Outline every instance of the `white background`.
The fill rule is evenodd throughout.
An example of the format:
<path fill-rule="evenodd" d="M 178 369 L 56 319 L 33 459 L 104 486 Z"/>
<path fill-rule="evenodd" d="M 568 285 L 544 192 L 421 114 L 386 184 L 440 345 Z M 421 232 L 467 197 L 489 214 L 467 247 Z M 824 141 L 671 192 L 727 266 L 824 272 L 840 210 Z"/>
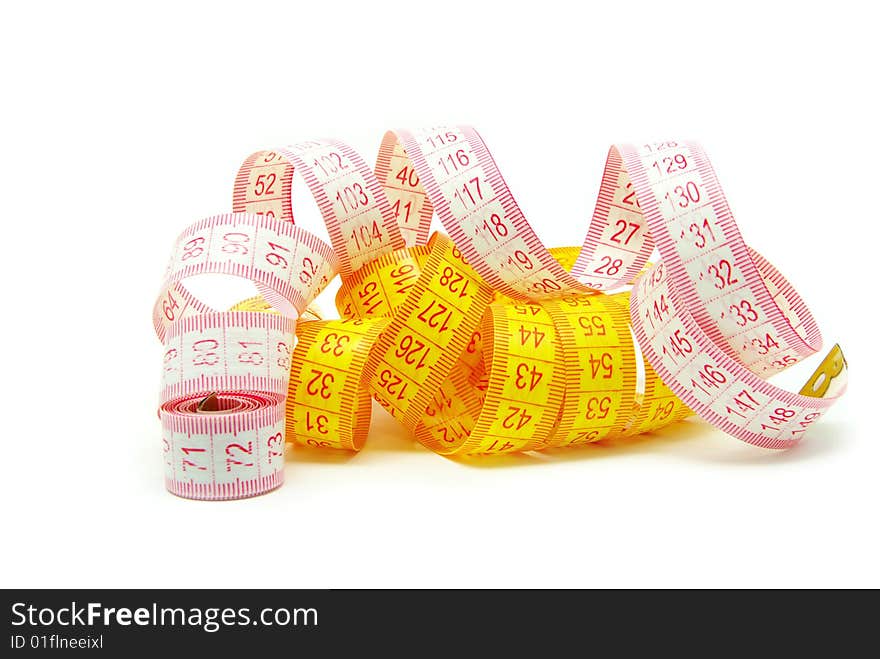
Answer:
<path fill-rule="evenodd" d="M 233 11 L 218 4 L 150 3 L 141 10 L 83 2 L 5 6 L 0 22 L 2 143 L 3 401 L 1 586 L 185 586 L 331 587 L 354 586 L 879 586 L 877 404 L 870 374 L 876 371 L 874 310 L 877 161 L 877 22 L 860 3 L 758 3 L 614 2 L 576 11 L 572 2 L 482 4 L 446 0 L 434 3 L 248 3 Z M 264 497 L 231 503 L 198 503 L 164 492 L 155 408 L 161 350 L 151 328 L 150 311 L 171 242 L 189 222 L 230 208 L 233 177 L 242 158 L 255 149 L 328 134 L 348 140 L 371 162 L 385 128 L 456 122 L 475 124 L 488 142 L 523 209 L 547 244 L 580 244 L 596 195 L 607 148 L 614 142 L 682 136 L 701 139 L 710 153 L 745 237 L 795 283 L 823 326 L 827 346 L 840 339 L 851 366 L 850 391 L 795 451 L 774 453 L 746 446 L 697 422 L 630 442 L 560 454 L 464 464 L 439 457 L 411 442 L 390 418 L 377 411 L 366 449 L 355 457 L 294 450 L 283 489 Z M 305 224 L 318 220 L 305 195 L 296 209 Z M 794 387 L 815 362 L 794 373 Z"/>

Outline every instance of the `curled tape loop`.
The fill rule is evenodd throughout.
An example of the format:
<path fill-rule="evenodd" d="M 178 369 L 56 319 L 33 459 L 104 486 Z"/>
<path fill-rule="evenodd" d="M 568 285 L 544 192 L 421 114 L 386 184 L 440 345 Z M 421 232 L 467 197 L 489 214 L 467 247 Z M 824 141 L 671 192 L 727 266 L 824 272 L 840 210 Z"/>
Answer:
<path fill-rule="evenodd" d="M 240 168 L 233 192 L 233 214 L 199 222 L 179 237 L 154 314 L 157 333 L 167 346 L 161 408 L 169 489 L 186 497 L 223 498 L 259 493 L 280 482 L 282 463 L 277 436 L 297 444 L 357 451 L 365 444 L 374 399 L 430 449 L 445 455 L 488 454 L 574 446 L 658 429 L 694 413 L 739 439 L 768 448 L 791 448 L 846 389 L 846 361 L 837 345 L 797 395 L 765 380 L 821 348 L 819 329 L 797 292 L 773 266 L 743 241 L 708 159 L 699 144 L 682 140 L 612 147 L 609 151 L 596 205 L 581 248 L 546 248 L 526 220 L 480 135 L 470 126 L 389 131 L 382 140 L 374 173 L 350 147 L 336 140 L 314 140 L 251 154 Z M 251 278 L 263 294 L 224 313 L 209 310 L 183 287 L 182 279 L 200 272 L 222 272 Z M 295 226 L 290 194 L 295 171 L 300 171 L 320 209 L 333 249 Z M 343 277 L 336 299 L 339 320 L 306 320 L 301 314 L 337 270 Z M 428 235 L 434 211 L 448 234 Z M 605 294 L 635 283 L 631 291 Z M 656 247 L 661 259 L 647 263 Z"/>

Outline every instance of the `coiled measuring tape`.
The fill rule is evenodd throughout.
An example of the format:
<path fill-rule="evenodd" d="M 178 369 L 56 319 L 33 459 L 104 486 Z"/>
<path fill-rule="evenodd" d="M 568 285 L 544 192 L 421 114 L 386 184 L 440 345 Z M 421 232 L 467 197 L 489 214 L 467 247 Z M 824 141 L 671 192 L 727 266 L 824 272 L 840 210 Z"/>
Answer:
<path fill-rule="evenodd" d="M 193 224 L 177 239 L 161 291 L 152 311 L 155 329 L 164 346 L 160 416 L 162 423 L 166 486 L 173 493 L 190 498 L 223 499 L 250 496 L 275 488 L 283 482 L 284 405 L 296 319 L 336 273 L 337 261 L 330 247 L 298 227 L 259 216 L 234 213 L 211 217 Z M 279 311 L 278 315 L 249 311 L 214 312 L 189 292 L 184 282 L 189 277 L 210 273 L 234 275 L 252 280 Z"/>
<path fill-rule="evenodd" d="M 252 411 L 222 402 L 258 390 L 271 395 L 271 418 L 259 430 L 275 442 L 282 425 L 287 442 L 358 451 L 365 443 L 374 398 L 428 448 L 445 455 L 487 454 L 571 446 L 654 430 L 694 413 L 741 440 L 769 448 L 790 448 L 846 388 L 846 361 L 836 345 L 798 395 L 770 385 L 765 378 L 816 352 L 822 343 L 817 326 L 797 293 L 771 264 L 744 244 L 702 147 L 682 140 L 610 149 L 596 207 L 582 248 L 546 249 L 525 219 L 478 132 L 468 127 L 444 127 L 414 132 L 388 132 L 382 142 L 374 173 L 344 142 L 323 139 L 255 153 L 246 159 L 236 179 L 232 206 L 237 218 L 266 227 L 309 245 L 309 270 L 325 279 L 338 269 L 343 279 L 336 301 L 341 320 L 300 320 L 287 372 L 253 373 L 196 374 L 193 324 L 160 313 L 176 302 L 210 331 L 243 315 L 265 334 L 264 347 L 288 330 L 321 288 L 291 291 L 258 270 L 237 273 L 255 280 L 265 299 L 236 306 L 230 315 L 212 314 L 177 287 L 196 269 L 182 263 L 196 233 L 180 237 L 165 288 L 174 298 L 161 297 L 154 313 L 159 335 L 174 338 L 180 355 L 162 392 L 173 404 L 173 414 L 163 407 L 171 491 L 187 496 L 226 498 L 230 480 L 217 481 L 217 469 L 186 482 L 175 460 L 186 460 L 181 435 L 223 418 L 218 440 L 205 440 L 213 452 L 248 423 Z M 290 195 L 294 171 L 304 177 L 325 221 L 333 250 L 307 234 L 284 233 L 294 227 Z M 234 497 L 259 492 L 278 482 L 281 458 L 271 449 L 272 483 L 235 490 Z M 448 234 L 428 234 L 435 210 Z M 207 258 L 201 271 L 232 271 Z M 604 294 L 634 282 L 632 292 Z M 661 260 L 647 264 L 656 245 Z"/>

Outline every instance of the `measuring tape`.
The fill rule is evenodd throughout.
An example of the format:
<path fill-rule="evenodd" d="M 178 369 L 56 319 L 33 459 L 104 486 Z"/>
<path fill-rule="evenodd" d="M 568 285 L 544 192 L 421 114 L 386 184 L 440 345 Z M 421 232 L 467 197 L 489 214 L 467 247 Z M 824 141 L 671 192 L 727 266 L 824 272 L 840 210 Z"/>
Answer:
<path fill-rule="evenodd" d="M 263 216 L 235 213 L 207 218 L 190 226 L 176 241 L 161 290 L 153 309 L 154 328 L 164 347 L 159 416 L 162 424 L 166 487 L 179 496 L 204 499 L 227 499 L 254 495 L 273 489 L 283 482 L 284 406 L 296 319 L 329 282 L 339 267 L 331 247 L 298 227 Z M 232 275 L 252 280 L 279 311 L 276 315 L 250 311 L 213 312 L 185 287 L 186 278 L 210 273 Z"/>
<path fill-rule="evenodd" d="M 180 236 L 154 315 L 158 334 L 166 343 L 166 373 L 162 391 L 168 484 L 172 492 L 203 499 L 256 494 L 279 484 L 283 458 L 278 439 L 325 448 L 360 450 L 367 439 L 373 398 L 426 446 L 443 455 L 488 454 L 571 446 L 651 431 L 694 414 L 741 440 L 768 448 L 789 448 L 846 389 L 846 361 L 836 345 L 797 395 L 767 383 L 766 378 L 816 352 L 822 344 L 818 328 L 800 297 L 770 263 L 744 243 L 702 147 L 684 140 L 611 147 L 594 212 L 582 248 L 546 248 L 524 217 L 480 135 L 470 127 L 437 128 L 386 133 L 373 172 L 350 147 L 336 140 L 316 140 L 254 153 L 245 160 L 234 183 L 233 215 L 201 222 Z M 223 313 L 212 312 L 182 288 L 181 279 L 202 272 L 225 272 L 253 279 L 262 295 Z M 318 204 L 333 249 L 294 225 L 290 189 L 298 171 Z M 282 285 L 272 252 L 257 249 L 258 238 L 238 225 L 269 231 L 304 265 L 297 278 L 291 266 Z M 306 319 L 305 309 L 337 270 L 343 279 L 336 300 L 340 320 Z M 223 327 L 228 335 L 210 371 L 194 345 Z M 242 366 L 239 335 L 246 330 L 260 335 L 261 365 Z M 293 330 L 298 339 L 287 360 L 267 353 L 269 345 L 290 345 Z M 191 457 L 201 447 L 213 457 L 197 475 Z M 448 234 L 428 233 L 435 211 Z M 253 452 L 243 458 L 238 433 L 246 433 Z M 656 246 L 661 260 L 647 263 Z M 631 292 L 605 294 L 631 285 Z"/>

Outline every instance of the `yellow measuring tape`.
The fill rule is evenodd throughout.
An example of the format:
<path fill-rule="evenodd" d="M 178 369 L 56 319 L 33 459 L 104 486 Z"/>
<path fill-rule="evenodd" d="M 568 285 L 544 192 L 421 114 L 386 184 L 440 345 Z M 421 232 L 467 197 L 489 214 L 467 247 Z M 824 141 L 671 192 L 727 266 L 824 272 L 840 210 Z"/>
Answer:
<path fill-rule="evenodd" d="M 520 303 L 494 294 L 463 260 L 448 237 L 436 233 L 427 245 L 392 252 L 368 264 L 343 283 L 336 298 L 340 320 L 301 320 L 297 326 L 297 345 L 291 356 L 291 373 L 287 403 L 287 439 L 299 445 L 360 451 L 365 442 L 371 419 L 371 398 L 375 398 L 428 448 L 445 455 L 487 454 L 573 446 L 655 430 L 688 416 L 691 412 L 661 381 L 645 361 L 643 386 L 638 390 L 636 353 L 629 326 L 628 293 L 567 296 L 543 303 Z M 577 248 L 555 248 L 550 253 L 568 270 L 579 252 Z M 237 304 L 235 310 L 272 310 L 260 297 Z"/>

